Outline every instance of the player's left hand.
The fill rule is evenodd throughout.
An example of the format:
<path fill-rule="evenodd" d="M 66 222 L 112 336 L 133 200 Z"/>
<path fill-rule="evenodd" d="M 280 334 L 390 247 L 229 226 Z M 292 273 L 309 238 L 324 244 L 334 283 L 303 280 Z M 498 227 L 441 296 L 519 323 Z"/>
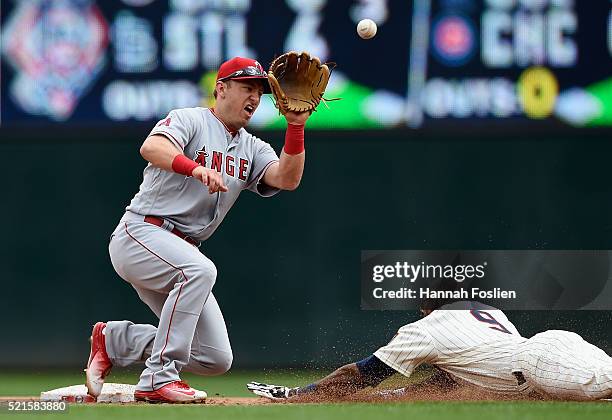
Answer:
<path fill-rule="evenodd" d="M 287 113 L 286 111 L 285 117 L 288 123 L 297 125 L 301 125 L 305 124 L 305 123 L 310 116 L 312 112 L 311 111 L 299 112 L 288 111 Z"/>
<path fill-rule="evenodd" d="M 256 382 L 251 382 L 247 384 L 247 388 L 256 395 L 275 400 L 281 400 L 286 399 L 292 396 L 297 395 L 297 388 L 291 388 L 284 386 L 273 385 Z"/>

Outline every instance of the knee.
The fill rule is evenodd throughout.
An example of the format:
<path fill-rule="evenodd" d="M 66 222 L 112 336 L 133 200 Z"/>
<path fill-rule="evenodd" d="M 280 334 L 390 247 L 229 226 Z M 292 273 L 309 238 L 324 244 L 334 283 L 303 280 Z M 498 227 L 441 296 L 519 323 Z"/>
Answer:
<path fill-rule="evenodd" d="M 216 281 L 217 273 L 217 269 L 214 263 L 210 260 L 206 260 L 206 262 L 202 263 L 200 266 L 200 275 L 213 283 Z"/>
<path fill-rule="evenodd" d="M 233 360 L 233 355 L 231 351 L 227 352 L 216 351 L 212 352 L 207 352 L 206 354 L 199 356 L 194 356 L 192 355 L 188 370 L 193 373 L 204 376 L 215 376 L 223 374 L 230 370 Z"/>
<path fill-rule="evenodd" d="M 214 285 L 217 275 L 217 269 L 214 263 L 209 260 L 205 260 L 189 268 L 185 274 L 188 280 L 194 280 L 200 283 Z"/>
<path fill-rule="evenodd" d="M 215 359 L 212 367 L 209 374 L 211 376 L 224 374 L 229 371 L 232 365 L 233 361 L 233 354 L 230 352 L 227 353 L 219 354 Z"/>

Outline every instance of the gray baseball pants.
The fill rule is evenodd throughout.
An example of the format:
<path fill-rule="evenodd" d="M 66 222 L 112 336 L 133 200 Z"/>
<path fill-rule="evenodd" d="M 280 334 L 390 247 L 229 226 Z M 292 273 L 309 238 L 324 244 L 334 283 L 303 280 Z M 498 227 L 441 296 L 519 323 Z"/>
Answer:
<path fill-rule="evenodd" d="M 109 246 L 109 251 L 113 267 L 119 275 L 133 286 L 142 301 L 147 304 L 159 319 L 158 327 L 126 321 L 111 321 L 107 323 L 105 334 L 107 352 L 114 366 L 125 366 L 144 361 L 146 366 L 137 385 L 138 390 L 149 391 L 158 389 L 169 382 L 180 380 L 179 374 L 183 370 L 202 375 L 219 375 L 229 370 L 232 362 L 232 352 L 224 319 L 218 304 L 211 291 L 216 279 L 216 266 L 194 246 L 165 229 L 142 221 L 143 217 L 128 212 L 114 231 Z"/>

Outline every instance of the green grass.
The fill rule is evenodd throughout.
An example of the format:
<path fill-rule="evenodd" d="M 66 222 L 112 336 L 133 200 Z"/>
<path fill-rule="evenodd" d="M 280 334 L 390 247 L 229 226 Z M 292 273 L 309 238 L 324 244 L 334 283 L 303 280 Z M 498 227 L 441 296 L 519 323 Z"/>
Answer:
<path fill-rule="evenodd" d="M 192 419 L 271 420 L 277 419 L 314 420 L 366 419 L 401 420 L 426 420 L 441 419 L 464 420 L 547 419 L 554 420 L 577 419 L 612 419 L 612 403 L 515 402 L 486 402 L 425 402 L 377 403 L 297 404 L 275 404 L 260 406 L 154 405 L 71 405 L 68 413 L 44 415 L 43 419 L 110 419 L 115 420 L 139 418 L 150 420 L 167 419 L 188 420 Z M 221 377 L 207 378 L 183 375 L 193 386 L 203 388 L 212 396 L 218 394 L 224 396 L 252 396 L 245 388 L 245 383 L 252 380 L 291 385 L 303 385 L 321 376 L 325 372 L 303 371 L 264 371 L 256 372 L 234 371 Z M 36 395 L 43 390 L 82 383 L 82 375 L 78 372 L 51 371 L 20 373 L 12 371 L 0 373 L 0 396 Z M 129 372 L 114 372 L 108 380 L 113 382 L 136 383 L 138 372 Z M 1 419 L 9 415 L 0 415 Z M 27 415 L 17 417 L 24 419 Z"/>
<path fill-rule="evenodd" d="M 521 419 L 522 420 L 609 419 L 612 411 L 609 403 L 562 403 L 540 402 L 521 403 L 499 402 L 466 403 L 456 402 L 438 402 L 432 403 L 414 402 L 412 403 L 372 404 L 361 403 L 345 404 L 273 405 L 267 406 L 174 406 L 168 405 L 140 406 L 70 406 L 68 414 L 58 414 L 44 415 L 45 419 L 65 419 L 70 418 L 119 420 L 123 419 L 144 418 L 148 420 L 163 419 L 185 420 L 189 419 L 274 420 L 294 419 L 299 420 L 336 420 L 343 419 L 358 420 L 365 419 L 404 420 L 432 420 L 436 419 L 473 420 Z"/>

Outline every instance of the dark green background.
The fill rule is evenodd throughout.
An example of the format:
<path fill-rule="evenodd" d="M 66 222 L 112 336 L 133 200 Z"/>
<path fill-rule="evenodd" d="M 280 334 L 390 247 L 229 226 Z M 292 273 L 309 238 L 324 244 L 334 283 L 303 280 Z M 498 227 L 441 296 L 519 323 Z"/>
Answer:
<path fill-rule="evenodd" d="M 495 133 L 475 135 L 463 132 L 460 137 L 415 134 L 405 131 L 382 133 L 345 132 L 339 133 L 307 132 L 307 165 L 300 189 L 264 200 L 246 191 L 215 235 L 201 249 L 217 264 L 219 275 L 214 290 L 224 312 L 234 350 L 236 367 L 330 366 L 366 356 L 389 339 L 401 325 L 416 319 L 413 313 L 360 311 L 360 250 L 365 249 L 612 249 L 612 192 L 609 165 L 612 148 L 609 133 L 552 135 Z M 2 266 L 0 366 L 82 366 L 86 361 L 90 328 L 95 321 L 127 319 L 155 324 L 156 320 L 128 284 L 115 275 L 107 254 L 108 238 L 139 185 L 145 164 L 137 150 L 148 129 L 111 133 L 77 129 L 46 141 L 42 130 L 34 137 L 1 135 L 0 154 L 5 191 L 0 212 L 3 238 L 0 244 Z M 574 331 L 611 352 L 612 348 L 612 312 L 527 312 L 509 315 L 526 336 L 545 329 L 562 328 Z M 259 133 L 280 151 L 283 133 Z"/>

